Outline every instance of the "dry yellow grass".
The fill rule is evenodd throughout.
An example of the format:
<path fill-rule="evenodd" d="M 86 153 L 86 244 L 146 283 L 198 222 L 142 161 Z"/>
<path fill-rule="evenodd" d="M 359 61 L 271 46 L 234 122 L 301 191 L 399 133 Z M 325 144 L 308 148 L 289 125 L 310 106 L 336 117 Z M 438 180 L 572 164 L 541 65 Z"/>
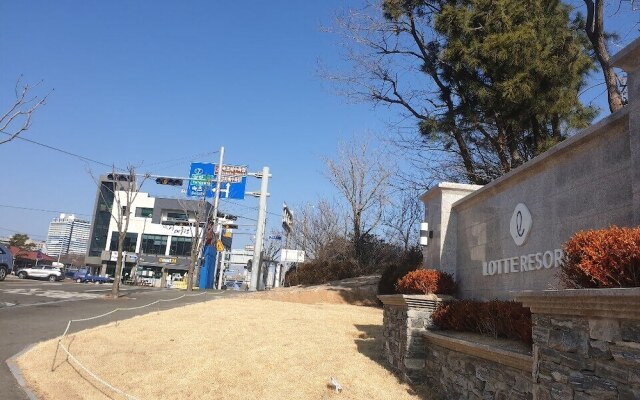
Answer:
<path fill-rule="evenodd" d="M 72 353 L 92 371 L 113 385 L 140 399 L 412 399 L 427 398 L 425 394 L 417 395 L 385 368 L 381 355 L 381 337 L 382 313 L 380 309 L 347 305 L 323 304 L 300 304 L 248 298 L 236 298 L 208 302 L 138 317 L 78 333 L 66 339 Z M 64 353 L 58 351 L 53 373 L 51 369 L 57 342 L 53 340 L 38 345 L 17 360 L 28 384 L 40 399 L 118 399 L 123 398 L 94 381 L 72 363 L 66 362 Z M 344 388 L 342 393 L 336 393 L 327 385 L 334 375 Z"/>

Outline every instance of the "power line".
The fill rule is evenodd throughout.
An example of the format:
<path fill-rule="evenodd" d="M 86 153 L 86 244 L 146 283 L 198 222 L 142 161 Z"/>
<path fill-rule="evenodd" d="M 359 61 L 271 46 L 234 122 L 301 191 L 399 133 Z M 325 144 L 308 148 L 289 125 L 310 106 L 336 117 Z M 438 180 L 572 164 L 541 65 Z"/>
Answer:
<path fill-rule="evenodd" d="M 46 240 L 46 236 L 20 231 L 3 227 L 0 227 L 0 230 L 2 230 L 14 233 L 26 234 L 31 237 L 38 238 L 45 238 Z"/>
<path fill-rule="evenodd" d="M 144 164 L 140 167 L 151 167 L 160 165 L 164 165 L 162 168 L 158 169 L 154 171 L 164 170 L 176 166 L 180 164 L 186 160 L 191 160 L 197 157 L 202 157 L 209 156 L 214 154 L 219 153 L 219 150 L 203 153 L 199 153 L 175 159 L 161 161 L 149 164 Z M 166 164 L 171 164 L 169 165 L 165 165 Z"/>
<path fill-rule="evenodd" d="M 67 211 L 52 210 L 33 208 L 26 207 L 22 207 L 10 205 L 0 204 L 0 207 L 5 208 L 24 210 L 30 211 L 34 211 L 52 213 L 59 213 L 70 214 L 86 216 L 91 216 L 90 214 L 80 213 L 70 213 Z"/>
<path fill-rule="evenodd" d="M 70 156 L 78 158 L 84 161 L 90 162 L 111 168 L 114 166 L 109 164 L 108 164 L 80 155 L 58 148 L 32 140 L 19 136 L 17 136 L 16 139 L 22 140 L 36 145 L 44 147 L 51 150 L 57 151 Z M 11 134 L 1 131 L 1 132 L 7 135 Z"/>
<path fill-rule="evenodd" d="M 257 206 L 248 206 L 240 203 L 232 202 L 227 200 L 227 203 L 234 205 L 237 205 L 246 208 L 254 210 L 258 210 L 260 208 Z M 283 217 L 281 216 L 283 215 L 275 213 L 267 211 L 266 213 L 272 215 L 279 217 Z"/>
<path fill-rule="evenodd" d="M 239 215 L 237 215 L 233 214 L 238 218 L 244 219 L 252 221 L 257 222 L 257 219 L 243 216 Z"/>
<path fill-rule="evenodd" d="M 75 157 L 87 162 L 91 162 L 100 165 L 110 168 L 114 168 L 114 165 L 105 163 L 88 157 L 84 156 L 65 150 L 29 139 L 25 138 L 21 136 L 17 136 L 16 139 L 22 140 L 27 142 L 33 144 L 52 150 L 57 151 L 70 156 Z M 182 157 L 177 159 L 167 160 L 157 162 L 145 165 L 146 167 L 166 164 L 178 161 L 182 161 L 192 159 L 196 157 L 202 157 L 218 153 L 220 151 L 216 150 L 216 151 L 202 153 L 198 153 L 188 156 Z M 178 163 L 161 168 L 164 169 L 178 165 Z M 8 132 L 0 131 L 2 133 L 6 135 L 11 135 Z M 116 168 L 117 170 L 121 170 L 121 168 Z"/>

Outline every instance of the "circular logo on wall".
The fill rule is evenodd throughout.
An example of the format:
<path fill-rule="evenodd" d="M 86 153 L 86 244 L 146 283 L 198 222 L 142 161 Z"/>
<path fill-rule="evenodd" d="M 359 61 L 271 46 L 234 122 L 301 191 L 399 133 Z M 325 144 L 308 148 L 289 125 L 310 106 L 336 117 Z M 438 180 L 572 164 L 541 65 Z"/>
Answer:
<path fill-rule="evenodd" d="M 530 213 L 525 204 L 519 203 L 516 207 L 510 221 L 510 232 L 512 237 L 514 241 L 517 246 L 522 246 L 525 242 L 529 235 L 531 229 L 532 223 L 532 218 Z"/>

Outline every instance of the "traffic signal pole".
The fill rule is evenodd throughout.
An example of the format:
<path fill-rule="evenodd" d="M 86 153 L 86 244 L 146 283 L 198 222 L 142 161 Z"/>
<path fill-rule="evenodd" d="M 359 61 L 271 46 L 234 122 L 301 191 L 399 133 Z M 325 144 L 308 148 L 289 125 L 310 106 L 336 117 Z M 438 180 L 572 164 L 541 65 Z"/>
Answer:
<path fill-rule="evenodd" d="M 225 147 L 221 146 L 220 151 L 219 168 L 216 180 L 216 188 L 214 196 L 213 216 L 214 218 L 214 233 L 215 243 L 211 243 L 216 247 L 216 258 L 214 264 L 212 282 L 213 280 L 213 289 L 215 287 L 217 268 L 219 261 L 220 252 L 217 251 L 217 244 L 220 239 L 222 228 L 218 221 L 218 212 L 220 193 L 222 171 L 224 154 L 224 148 Z M 220 275 L 222 275 L 223 271 L 220 271 Z M 217 234 L 218 229 L 221 231 Z"/>
<path fill-rule="evenodd" d="M 267 195 L 269 174 L 269 167 L 263 167 L 261 178 L 261 184 L 259 202 L 258 220 L 256 230 L 256 238 L 252 263 L 251 280 L 249 290 L 254 291 L 258 290 L 258 282 L 261 266 L 262 250 L 264 237 L 264 233 L 266 221 Z"/>

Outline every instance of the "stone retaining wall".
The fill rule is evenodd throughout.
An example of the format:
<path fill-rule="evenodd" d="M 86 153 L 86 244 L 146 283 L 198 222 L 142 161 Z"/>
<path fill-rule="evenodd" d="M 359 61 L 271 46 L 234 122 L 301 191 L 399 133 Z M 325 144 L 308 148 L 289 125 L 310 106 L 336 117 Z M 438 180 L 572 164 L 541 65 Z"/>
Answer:
<path fill-rule="evenodd" d="M 530 356 L 497 349 L 475 343 L 453 338 L 440 336 L 436 333 L 429 332 L 424 334 L 427 343 L 426 348 L 426 365 L 425 369 L 426 379 L 432 389 L 447 399 L 533 399 L 532 389 L 533 385 L 531 375 L 532 360 Z"/>
<path fill-rule="evenodd" d="M 421 383 L 425 378 L 425 343 L 422 334 L 431 324 L 431 315 L 439 302 L 443 300 L 443 297 L 434 295 L 382 295 L 377 297 L 384 303 L 383 322 L 383 330 L 384 340 L 383 351 L 390 365 L 401 373 L 402 377 L 409 383 Z"/>
<path fill-rule="evenodd" d="M 424 300 L 424 296 L 378 296 L 384 302 L 384 351 L 390 365 L 400 371 L 404 379 L 410 383 L 429 383 L 434 391 L 446 398 L 482 399 L 597 400 L 623 400 L 640 399 L 640 288 L 621 289 L 589 289 L 529 292 L 521 293 L 516 299 L 531 309 L 533 320 L 533 356 L 509 350 L 504 345 L 487 345 L 427 330 L 431 325 L 431 315 L 439 299 Z"/>
<path fill-rule="evenodd" d="M 640 288 L 627 289 L 592 289 L 570 290 L 523 294 L 517 299 L 532 309 L 533 316 L 534 364 L 533 370 L 535 399 L 599 400 L 604 399 L 640 399 Z"/>

